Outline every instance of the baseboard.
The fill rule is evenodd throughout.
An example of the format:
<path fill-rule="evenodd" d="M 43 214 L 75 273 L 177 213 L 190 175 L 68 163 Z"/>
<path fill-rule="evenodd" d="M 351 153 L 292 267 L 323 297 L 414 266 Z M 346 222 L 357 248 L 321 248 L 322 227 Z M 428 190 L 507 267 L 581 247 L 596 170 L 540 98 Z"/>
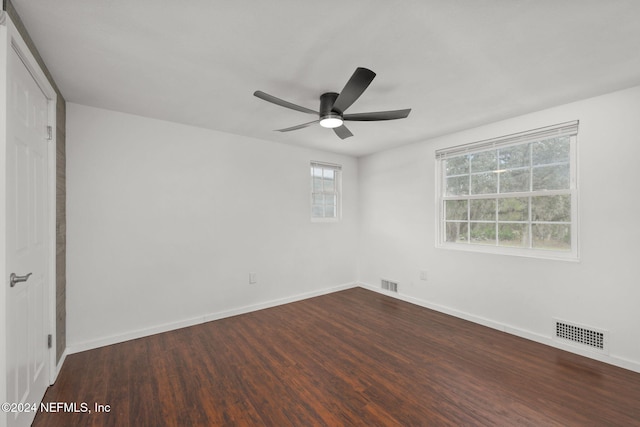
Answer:
<path fill-rule="evenodd" d="M 485 326 L 513 335 L 556 348 L 605 363 L 640 373 L 640 363 L 615 356 L 587 351 L 556 341 L 552 337 L 525 330 L 451 308 L 399 293 L 387 291 L 367 283 L 359 282 L 358 286 L 363 288 L 423 307 Z"/>
<path fill-rule="evenodd" d="M 63 352 L 55 367 L 55 371 L 54 373 L 53 380 L 50 385 L 53 385 L 57 379 L 58 376 L 61 370 L 65 360 L 68 354 L 68 348 L 66 348 Z"/>
<path fill-rule="evenodd" d="M 307 299 L 340 291 L 356 287 L 359 285 L 355 282 L 348 283 L 320 290 L 269 301 L 252 305 L 239 308 L 211 314 L 204 316 L 204 322 L 212 321 L 224 318 L 264 309 L 290 303 Z"/>
<path fill-rule="evenodd" d="M 64 356 L 105 346 L 116 344 L 127 341 L 191 326 L 255 311 L 315 297 L 359 286 L 356 282 L 351 282 L 344 284 L 283 298 L 276 299 L 223 311 L 212 313 L 146 328 L 126 332 L 70 345 L 65 351 Z"/>

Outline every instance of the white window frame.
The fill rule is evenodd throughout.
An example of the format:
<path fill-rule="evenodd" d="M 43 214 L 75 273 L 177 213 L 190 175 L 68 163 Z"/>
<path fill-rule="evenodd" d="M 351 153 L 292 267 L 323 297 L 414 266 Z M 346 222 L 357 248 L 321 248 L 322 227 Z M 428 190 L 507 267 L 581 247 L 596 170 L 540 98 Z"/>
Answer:
<path fill-rule="evenodd" d="M 578 121 L 572 121 L 542 128 L 482 141 L 436 150 L 436 247 L 440 248 L 476 252 L 573 261 L 579 261 L 578 193 L 577 152 L 577 145 Z M 571 250 L 559 250 L 532 248 L 532 239 L 529 239 L 529 247 L 500 246 L 496 237 L 496 244 L 485 244 L 471 243 L 469 238 L 466 242 L 446 242 L 446 234 L 445 201 L 450 200 L 494 199 L 544 196 L 569 195 L 571 204 L 570 238 Z M 449 196 L 445 194 L 446 177 L 445 160 L 467 154 L 485 152 L 535 142 L 556 137 L 569 137 L 569 188 L 560 190 L 545 190 L 488 194 L 475 195 Z M 522 221 L 530 226 L 534 222 L 530 213 L 527 221 Z M 467 224 L 471 225 L 473 221 L 467 216 Z M 500 223 L 496 220 L 496 226 Z M 531 232 L 529 228 L 529 237 Z"/>
<path fill-rule="evenodd" d="M 341 199 L 342 191 L 342 165 L 315 161 L 311 161 L 310 166 L 310 217 L 312 222 L 336 222 L 340 220 L 342 215 L 342 203 Z M 327 195 L 335 197 L 335 216 L 324 217 L 314 216 L 314 195 L 319 195 L 317 194 Z M 324 179 L 323 181 L 323 190 L 319 192 L 314 190 L 314 177 L 313 172 L 314 168 L 320 168 L 324 170 L 330 170 L 334 172 L 335 180 L 334 188 L 324 189 Z M 326 212 L 324 208 L 326 206 L 323 202 L 323 212 Z"/>

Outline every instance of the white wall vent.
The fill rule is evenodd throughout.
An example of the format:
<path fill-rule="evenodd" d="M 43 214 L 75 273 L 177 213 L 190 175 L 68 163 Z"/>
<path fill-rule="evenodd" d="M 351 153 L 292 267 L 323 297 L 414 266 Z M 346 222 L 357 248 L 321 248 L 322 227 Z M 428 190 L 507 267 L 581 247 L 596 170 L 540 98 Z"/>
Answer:
<path fill-rule="evenodd" d="M 381 281 L 381 285 L 382 289 L 387 290 L 393 292 L 398 292 L 398 283 L 389 280 L 383 279 Z"/>
<path fill-rule="evenodd" d="M 608 331 L 604 330 L 568 322 L 554 318 L 554 337 L 558 340 L 571 343 L 572 344 L 576 344 L 580 347 L 601 352 L 608 353 Z"/>

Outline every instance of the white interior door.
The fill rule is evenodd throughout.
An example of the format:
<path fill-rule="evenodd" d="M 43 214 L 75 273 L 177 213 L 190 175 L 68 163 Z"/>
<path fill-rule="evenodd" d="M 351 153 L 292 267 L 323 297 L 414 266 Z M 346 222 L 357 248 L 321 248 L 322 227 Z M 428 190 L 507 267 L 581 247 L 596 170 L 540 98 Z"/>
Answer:
<path fill-rule="evenodd" d="M 48 165 L 47 150 L 48 100 L 14 49 L 9 49 L 7 61 L 7 188 L 7 270 L 18 275 L 14 284 L 7 280 L 7 369 L 7 399 L 9 403 L 26 404 L 39 404 L 49 383 L 48 316 L 49 305 L 48 300 Z M 7 414 L 8 426 L 29 426 L 35 416 L 34 412 L 17 411 Z"/>

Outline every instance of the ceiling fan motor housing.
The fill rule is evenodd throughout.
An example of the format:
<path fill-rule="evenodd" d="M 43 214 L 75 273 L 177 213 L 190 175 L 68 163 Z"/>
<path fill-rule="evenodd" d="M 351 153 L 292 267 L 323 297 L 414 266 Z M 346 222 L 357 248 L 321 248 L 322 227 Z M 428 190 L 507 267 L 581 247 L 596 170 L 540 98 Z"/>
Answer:
<path fill-rule="evenodd" d="M 333 109 L 334 104 L 339 94 L 332 92 L 328 92 L 321 95 L 320 100 L 320 119 L 319 121 L 320 125 L 326 128 L 335 128 L 339 127 L 343 125 L 343 120 L 341 112 Z"/>
<path fill-rule="evenodd" d="M 334 104 L 339 94 L 334 92 L 328 92 L 321 95 L 320 100 L 320 118 L 322 119 L 326 117 L 332 117 L 341 118 L 342 115 L 341 112 L 335 111 L 333 109 Z"/>

